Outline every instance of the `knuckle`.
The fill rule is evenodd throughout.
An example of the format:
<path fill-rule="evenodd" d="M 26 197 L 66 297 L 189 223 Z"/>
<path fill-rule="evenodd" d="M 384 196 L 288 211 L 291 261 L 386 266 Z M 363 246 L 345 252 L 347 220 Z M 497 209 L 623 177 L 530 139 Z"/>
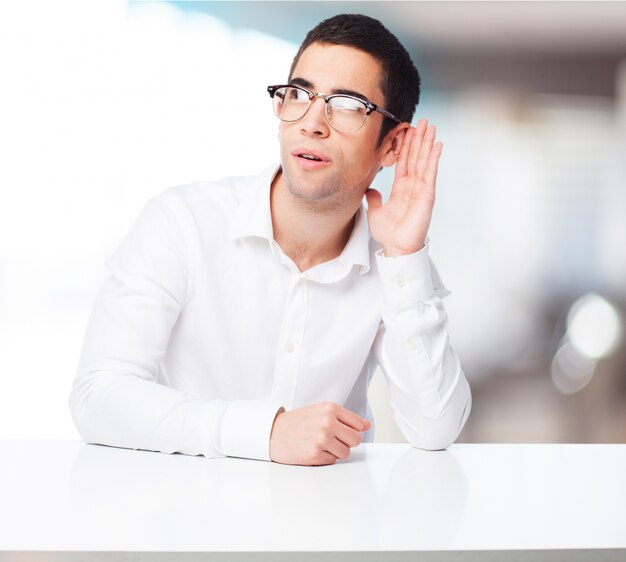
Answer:
<path fill-rule="evenodd" d="M 315 441 L 315 446 L 318 452 L 324 449 L 328 441 L 328 437 L 327 437 L 326 433 L 320 433 L 317 437 Z"/>
<path fill-rule="evenodd" d="M 332 402 L 328 401 L 326 401 L 322 403 L 322 405 L 325 411 L 329 413 L 333 413 L 335 410 L 336 406 L 337 405 Z"/>

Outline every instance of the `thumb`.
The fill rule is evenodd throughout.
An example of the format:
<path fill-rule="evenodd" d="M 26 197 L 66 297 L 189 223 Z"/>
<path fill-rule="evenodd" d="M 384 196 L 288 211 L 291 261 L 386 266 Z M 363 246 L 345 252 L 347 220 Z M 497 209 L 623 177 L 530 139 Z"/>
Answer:
<path fill-rule="evenodd" d="M 366 191 L 365 195 L 367 200 L 368 209 L 376 209 L 381 207 L 382 203 L 382 196 L 380 192 L 375 189 L 370 188 Z"/>

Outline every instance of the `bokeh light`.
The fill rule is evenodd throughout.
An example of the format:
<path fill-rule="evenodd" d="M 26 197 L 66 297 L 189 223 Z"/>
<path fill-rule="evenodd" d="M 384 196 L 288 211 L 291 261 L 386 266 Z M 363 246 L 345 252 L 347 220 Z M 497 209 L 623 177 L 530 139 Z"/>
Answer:
<path fill-rule="evenodd" d="M 551 368 L 551 374 L 552 380 L 556 388 L 563 394 L 572 394 L 581 390 L 590 382 L 595 372 L 597 361 L 579 352 L 576 346 L 571 342 L 567 340 L 557 351 L 552 361 Z"/>
<path fill-rule="evenodd" d="M 569 311 L 567 319 L 567 334 L 572 343 L 578 351 L 590 358 L 602 358 L 611 354 L 620 342 L 622 331 L 621 321 L 615 306 L 598 294 L 590 293 L 577 300 Z"/>

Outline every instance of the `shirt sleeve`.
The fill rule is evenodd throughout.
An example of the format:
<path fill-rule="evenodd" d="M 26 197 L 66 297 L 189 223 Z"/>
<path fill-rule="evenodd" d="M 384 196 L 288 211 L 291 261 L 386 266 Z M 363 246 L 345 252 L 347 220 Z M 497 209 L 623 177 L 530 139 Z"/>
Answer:
<path fill-rule="evenodd" d="M 160 363 L 165 355 L 170 335 L 187 299 L 192 271 L 183 232 L 168 205 L 156 196 L 149 200 L 117 250 L 106 262 L 110 275 L 98 292 L 87 327 L 77 373 L 69 398 L 70 411 L 81 438 L 87 442 L 127 448 L 213 457 L 230 456 L 269 460 L 269 444 L 272 425 L 280 405 L 268 400 L 242 400 L 228 401 L 195 396 L 157 382 Z"/>
<path fill-rule="evenodd" d="M 445 449 L 454 442 L 462 430 L 471 410 L 471 392 L 457 356 L 449 344 L 448 321 L 442 302 L 450 293 L 444 286 L 437 271 L 428 254 L 429 239 L 425 247 L 413 254 L 397 257 L 385 257 L 382 249 L 375 254 L 383 289 L 382 319 L 372 349 L 373 358 L 380 366 L 389 387 L 392 411 L 399 428 L 407 440 L 415 447 L 431 450 Z"/>

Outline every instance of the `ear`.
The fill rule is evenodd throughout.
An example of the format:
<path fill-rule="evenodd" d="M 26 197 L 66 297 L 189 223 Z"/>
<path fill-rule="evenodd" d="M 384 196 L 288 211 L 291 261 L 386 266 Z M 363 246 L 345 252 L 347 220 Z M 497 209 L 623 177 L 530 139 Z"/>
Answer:
<path fill-rule="evenodd" d="M 381 166 L 386 167 L 390 166 L 396 163 L 401 149 L 406 132 L 411 127 L 409 123 L 404 122 L 397 125 L 387 133 L 381 145 Z"/>

